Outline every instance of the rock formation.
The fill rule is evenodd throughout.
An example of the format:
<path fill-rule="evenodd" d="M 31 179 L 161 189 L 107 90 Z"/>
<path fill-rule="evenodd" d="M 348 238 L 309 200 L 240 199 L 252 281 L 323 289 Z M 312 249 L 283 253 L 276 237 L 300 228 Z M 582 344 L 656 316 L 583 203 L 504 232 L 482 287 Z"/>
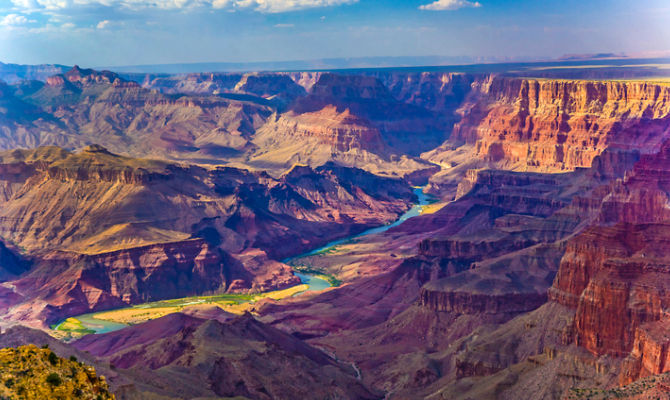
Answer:
<path fill-rule="evenodd" d="M 617 357 L 630 356 L 622 375 L 622 382 L 626 383 L 645 375 L 666 372 L 663 339 L 667 287 L 667 238 L 670 231 L 667 226 L 668 172 L 668 144 L 664 144 L 659 153 L 642 157 L 631 172 L 623 179 L 613 183 L 603 201 L 596 223 L 569 242 L 551 293 L 551 299 L 576 310 L 575 325 L 575 342 L 596 355 L 608 354 Z"/>
<path fill-rule="evenodd" d="M 493 162 L 515 168 L 534 171 L 560 171 L 589 166 L 594 158 L 607 148 L 640 149 L 648 152 L 657 151 L 670 126 L 668 121 L 670 109 L 670 86 L 641 82 L 559 81 L 496 77 L 490 77 L 474 84 L 474 88 L 459 110 L 464 116 L 455 126 L 450 141 L 469 143 L 475 146 L 475 154 Z"/>
<path fill-rule="evenodd" d="M 188 398 L 209 396 L 224 397 L 244 396 L 250 398 L 266 399 L 298 397 L 308 399 L 318 399 L 330 396 L 348 399 L 379 399 L 379 394 L 369 390 L 356 379 L 354 368 L 340 363 L 323 352 L 283 332 L 260 323 L 248 314 L 225 322 L 214 320 L 205 320 L 181 314 L 173 314 L 147 323 L 104 335 L 88 336 L 74 343 L 74 347 L 88 352 L 102 360 L 108 361 L 117 369 L 142 376 L 142 371 L 148 371 L 155 376 L 153 391 L 168 381 L 171 391 L 161 390 L 171 397 Z"/>
<path fill-rule="evenodd" d="M 233 168 L 207 168 L 118 156 L 99 146 L 90 146 L 76 154 L 57 148 L 42 148 L 32 151 L 14 151 L 1 154 L 3 173 L 0 177 L 3 196 L 0 217 L 0 234 L 12 243 L 25 249 L 33 265 L 29 273 L 12 284 L 13 291 L 25 299 L 10 312 L 11 319 L 52 323 L 65 316 L 153 300 L 227 291 L 264 291 L 296 285 L 300 281 L 286 265 L 275 261 L 346 234 L 390 221 L 407 209 L 414 197 L 407 184 L 397 179 L 381 178 L 361 170 L 329 164 L 315 169 L 297 166 L 280 178 Z M 24 270 L 5 248 L 6 270 L 16 275 Z"/>

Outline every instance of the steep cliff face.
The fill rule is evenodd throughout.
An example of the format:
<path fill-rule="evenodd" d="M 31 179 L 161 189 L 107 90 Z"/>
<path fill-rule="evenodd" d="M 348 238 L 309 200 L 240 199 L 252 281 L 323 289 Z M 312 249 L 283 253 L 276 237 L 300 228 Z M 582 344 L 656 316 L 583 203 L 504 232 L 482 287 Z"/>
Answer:
<path fill-rule="evenodd" d="M 452 312 L 460 314 L 473 314 L 482 313 L 499 314 L 510 313 L 515 314 L 529 311 L 539 307 L 546 302 L 547 296 L 542 293 L 507 293 L 500 295 L 494 295 L 486 293 L 474 293 L 467 291 L 456 291 L 432 290 L 429 286 L 422 288 L 420 300 L 420 304 L 426 308 L 441 312 Z"/>
<path fill-rule="evenodd" d="M 279 101 L 281 106 L 285 106 L 302 96 L 307 94 L 306 90 L 289 76 L 285 74 L 245 74 L 235 86 L 233 91 L 244 93 L 248 93 L 256 95 L 266 99 L 270 99 Z"/>
<path fill-rule="evenodd" d="M 480 240 L 462 240 L 461 238 L 445 239 L 427 239 L 421 242 L 419 246 L 419 254 L 426 256 L 446 258 L 471 262 L 486 258 L 504 254 L 513 251 L 528 247 L 536 242 L 531 239 L 525 239 L 515 240 L 508 237 L 501 237 L 497 238 L 484 238 Z"/>
<path fill-rule="evenodd" d="M 24 259 L 23 261 L 17 253 L 6 246 L 7 245 L 0 240 L 0 282 L 11 280 L 22 274 L 27 270 L 28 264 Z"/>
<path fill-rule="evenodd" d="M 658 321 L 651 322 L 640 325 L 636 330 L 632 351 L 625 361 L 623 369 L 620 376 L 620 384 L 626 384 L 647 376 L 666 373 L 670 367 L 670 341 L 668 335 L 668 322 L 667 315 L 663 315 Z"/>
<path fill-rule="evenodd" d="M 192 74 L 172 76 L 158 76 L 146 75 L 141 78 L 137 76 L 132 76 L 144 87 L 160 91 L 167 94 L 184 93 L 213 94 L 217 94 L 232 90 L 235 86 L 242 78 L 244 74 L 236 73 L 192 73 Z"/>
<path fill-rule="evenodd" d="M 666 85 L 642 82 L 542 80 L 490 76 L 474 82 L 472 91 L 458 111 L 463 117 L 454 127 L 450 143 L 472 143 L 476 155 L 506 168 L 536 171 L 561 171 L 590 166 L 593 158 L 609 147 L 628 149 L 635 148 L 648 152 L 658 150 L 670 128 L 670 87 Z"/>
<path fill-rule="evenodd" d="M 214 161 L 224 157 L 262 168 L 286 168 L 297 162 L 315 166 L 331 160 L 388 174 L 396 169 L 404 175 L 427 169 L 429 165 L 414 158 L 424 151 L 424 159 L 450 169 L 455 165 L 454 151 L 468 147 L 468 156 L 492 166 L 525 171 L 565 171 L 587 166 L 607 148 L 638 149 L 647 152 L 657 150 L 668 129 L 668 86 L 659 83 L 515 78 L 483 74 L 462 74 L 439 72 L 372 71 L 359 73 L 325 73 L 195 74 L 179 76 L 147 77 L 141 87 L 110 72 L 73 68 L 70 72 L 52 77 L 44 88 L 16 89 L 10 97 L 26 121 L 3 127 L 6 138 L 0 137 L 0 146 L 8 147 L 52 144 L 78 148 L 95 141 L 116 152 L 125 151 L 135 156 L 153 156 Z"/>
<path fill-rule="evenodd" d="M 43 321 L 48 325 L 55 323 L 65 316 L 74 315 L 149 301 L 200 294 L 225 292 L 228 283 L 228 269 L 220 252 L 206 243 L 202 238 L 177 242 L 157 244 L 95 254 L 79 254 L 67 252 L 52 252 L 43 256 L 35 264 L 28 274 L 12 282 L 16 292 L 32 300 L 25 304 L 14 307 L 9 314 L 9 318 L 20 321 Z M 277 284 L 285 286 L 295 284 L 291 271 L 286 271 L 283 282 Z"/>
<path fill-rule="evenodd" d="M 334 107 L 340 113 L 346 110 L 360 118 L 367 121 L 379 130 L 381 137 L 387 145 L 398 148 L 398 152 L 416 154 L 418 150 L 424 151 L 440 143 L 447 135 L 446 125 L 440 115 L 432 112 L 426 108 L 396 98 L 380 80 L 370 76 L 352 75 L 323 74 L 312 87 L 310 93 L 306 97 L 300 98 L 291 106 L 291 110 L 297 114 L 312 113 L 328 107 Z M 421 141 L 409 140 L 408 135 L 421 135 Z"/>
<path fill-rule="evenodd" d="M 664 310 L 668 305 L 670 300 L 666 294 L 669 286 L 667 282 L 667 273 L 664 269 L 665 260 L 656 260 L 628 258 L 620 261 L 608 260 L 600 274 L 590 280 L 579 301 L 575 325 L 577 337 L 576 342 L 596 354 L 610 354 L 621 357 L 629 353 L 632 349 L 636 328 L 646 322 L 659 320 L 664 314 Z M 663 244 L 667 246 L 668 243 L 666 239 Z"/>
<path fill-rule="evenodd" d="M 455 112 L 472 89 L 472 84 L 481 77 L 477 75 L 445 72 L 421 72 L 417 73 L 381 72 L 372 72 L 369 74 L 380 80 L 389 90 L 394 97 L 403 102 L 419 106 L 436 112 L 448 114 L 447 117 L 457 117 Z"/>
<path fill-rule="evenodd" d="M 663 345 L 665 311 L 670 304 L 670 281 L 667 268 L 670 244 L 670 228 L 667 210 L 670 167 L 667 142 L 657 154 L 643 156 L 626 177 L 611 184 L 605 194 L 593 225 L 569 241 L 550 295 L 552 300 L 577 310 L 574 324 L 575 342 L 596 355 L 609 354 L 618 357 L 630 356 L 620 378 L 624 384 L 647 374 L 666 372 Z"/>
<path fill-rule="evenodd" d="M 338 112 L 335 106 L 329 105 L 317 111 L 298 114 L 291 112 L 283 115 L 273 124 L 262 129 L 258 134 L 269 136 L 269 140 L 301 141 L 313 139 L 319 144 L 324 145 L 333 150 L 344 152 L 359 149 L 375 152 L 383 151 L 384 147 L 379 130 L 367 121 L 351 113 L 348 109 Z"/>
<path fill-rule="evenodd" d="M 398 176 L 415 174 L 419 171 L 433 170 L 437 167 L 415 157 L 419 152 L 441 143 L 446 136 L 447 129 L 443 118 L 430 110 L 400 101 L 393 96 L 380 80 L 370 76 L 325 73 L 319 74 L 307 95 L 297 98 L 284 113 L 279 114 L 258 130 L 252 141 L 258 149 L 251 155 L 250 164 L 265 168 L 273 165 L 288 166 L 294 163 L 302 163 L 315 166 L 332 160 L 345 165 L 359 167 L 380 174 Z"/>

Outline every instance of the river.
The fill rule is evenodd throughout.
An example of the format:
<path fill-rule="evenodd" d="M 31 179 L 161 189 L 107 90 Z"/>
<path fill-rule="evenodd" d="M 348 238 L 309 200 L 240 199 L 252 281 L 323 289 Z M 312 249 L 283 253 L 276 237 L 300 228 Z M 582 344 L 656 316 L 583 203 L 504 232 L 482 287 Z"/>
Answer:
<path fill-rule="evenodd" d="M 417 203 L 395 221 L 393 223 L 369 229 L 361 233 L 351 236 L 343 238 L 330 242 L 323 246 L 297 256 L 291 257 L 283 262 L 290 262 L 300 258 L 314 255 L 322 252 L 332 247 L 350 242 L 355 239 L 372 234 L 381 233 L 386 231 L 401 224 L 408 219 L 422 214 L 423 206 L 430 204 L 431 200 L 431 196 L 427 195 L 423 191 L 425 187 L 415 187 L 414 192 L 418 199 L 418 203 Z"/>
<path fill-rule="evenodd" d="M 354 240 L 365 236 L 384 232 L 401 224 L 408 219 L 417 216 L 421 214 L 424 206 L 431 203 L 432 198 L 423 191 L 425 187 L 414 187 L 414 193 L 418 199 L 417 203 L 395 221 L 389 224 L 369 229 L 361 233 L 332 241 L 320 247 L 299 255 L 285 259 L 283 262 L 289 264 L 295 263 L 296 260 L 325 252 L 334 247 L 352 242 Z M 296 272 L 295 275 L 299 277 L 302 283 L 309 286 L 308 291 L 318 291 L 323 290 L 332 286 L 329 281 L 317 275 L 305 273 L 300 273 Z"/>
<path fill-rule="evenodd" d="M 413 190 L 419 200 L 416 204 L 392 223 L 382 226 L 369 229 L 361 233 L 329 242 L 325 245 L 302 254 L 283 260 L 284 263 L 292 263 L 299 259 L 321 253 L 333 247 L 348 243 L 354 240 L 368 235 L 385 232 L 389 229 L 399 225 L 408 219 L 422 214 L 423 207 L 431 202 L 431 198 L 423 192 L 424 187 L 417 187 Z M 128 326 L 124 324 L 95 318 L 101 312 L 96 312 L 73 317 L 80 322 L 82 327 L 97 333 L 105 333 L 118 330 Z M 326 279 L 321 276 L 309 273 L 295 272 L 295 275 L 299 277 L 302 283 L 308 285 L 308 289 L 293 296 L 298 296 L 307 292 L 314 291 L 320 291 L 332 287 L 331 283 Z M 54 329 L 59 329 L 66 322 L 64 321 L 57 325 Z M 135 308 L 142 306 L 136 305 Z"/>

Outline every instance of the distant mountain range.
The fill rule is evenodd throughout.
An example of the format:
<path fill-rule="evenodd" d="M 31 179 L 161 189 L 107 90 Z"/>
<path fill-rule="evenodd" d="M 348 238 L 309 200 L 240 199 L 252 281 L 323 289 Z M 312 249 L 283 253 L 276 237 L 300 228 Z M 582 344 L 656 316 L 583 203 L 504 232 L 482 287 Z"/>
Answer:
<path fill-rule="evenodd" d="M 7 63 L 7 64 L 0 62 L 0 79 L 11 84 L 23 80 L 35 80 L 44 81 L 50 76 L 63 73 L 69 70 L 71 67 L 62 65 L 54 64 L 24 65 Z"/>
<path fill-rule="evenodd" d="M 163 73 L 174 74 L 208 72 L 237 72 L 260 71 L 294 71 L 363 68 L 412 67 L 431 65 L 459 65 L 481 63 L 496 63 L 514 61 L 518 62 L 531 60 L 520 58 L 508 59 L 497 57 L 442 56 L 401 56 L 397 57 L 365 57 L 343 58 L 332 58 L 308 60 L 278 61 L 250 62 L 240 62 L 236 63 L 226 62 L 188 63 L 97 67 L 96 69 L 108 69 L 120 73 Z"/>
<path fill-rule="evenodd" d="M 125 79 L 141 82 L 150 74 L 154 77 L 209 72 L 234 73 L 249 72 L 334 71 L 358 73 L 365 70 L 386 69 L 411 71 L 433 71 L 463 73 L 503 73 L 537 77 L 586 78 L 583 66 L 598 66 L 596 75 L 602 75 L 606 69 L 609 78 L 628 76 L 632 66 L 636 66 L 635 76 L 669 76 L 670 74 L 665 66 L 670 65 L 670 58 L 664 53 L 653 58 L 645 57 L 629 57 L 620 54 L 600 53 L 596 54 L 567 55 L 555 60 L 525 60 L 518 58 L 507 60 L 491 57 L 479 58 L 463 56 L 457 57 L 430 56 L 414 57 L 380 57 L 334 58 L 314 60 L 253 62 L 232 63 L 220 62 L 96 67 L 97 70 L 109 70 L 120 74 Z M 0 80 L 10 84 L 25 80 L 45 81 L 50 76 L 61 74 L 69 70 L 70 66 L 55 64 L 26 65 L 5 63 L 0 62 Z"/>

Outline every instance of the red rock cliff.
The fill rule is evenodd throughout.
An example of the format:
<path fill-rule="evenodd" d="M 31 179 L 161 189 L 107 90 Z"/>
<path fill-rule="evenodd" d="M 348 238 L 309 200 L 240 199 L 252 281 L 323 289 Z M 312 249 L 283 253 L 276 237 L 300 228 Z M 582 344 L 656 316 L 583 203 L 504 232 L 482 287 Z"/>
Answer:
<path fill-rule="evenodd" d="M 493 76 L 473 83 L 473 90 L 458 111 L 464 116 L 455 126 L 449 142 L 474 144 L 477 156 L 508 166 L 526 170 L 549 171 L 558 171 L 590 166 L 593 159 L 607 147 L 638 148 L 648 151 L 658 150 L 663 139 L 670 131 L 670 86 L 644 82 L 542 80 L 498 77 Z"/>
<path fill-rule="evenodd" d="M 670 235 L 670 215 L 667 207 L 670 188 L 670 147 L 666 142 L 658 154 L 643 156 L 625 178 L 612 184 L 603 198 L 598 216 L 592 226 L 569 241 L 556 278 L 549 293 L 550 299 L 576 310 L 574 329 L 576 343 L 597 355 L 629 356 L 621 377 L 623 384 L 649 373 L 658 373 L 670 370 L 665 361 L 666 355 L 664 335 L 670 335 L 670 327 L 665 323 L 666 311 L 670 305 Z"/>

